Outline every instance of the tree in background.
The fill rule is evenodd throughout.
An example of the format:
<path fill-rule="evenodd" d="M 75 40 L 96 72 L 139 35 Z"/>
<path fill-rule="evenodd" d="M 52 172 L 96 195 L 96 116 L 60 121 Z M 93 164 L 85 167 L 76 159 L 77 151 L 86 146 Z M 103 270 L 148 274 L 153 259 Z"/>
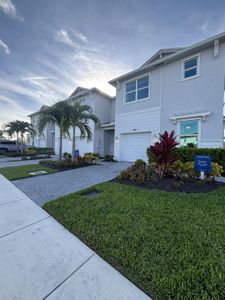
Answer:
<path fill-rule="evenodd" d="M 25 121 L 15 120 L 17 121 L 12 121 L 5 125 L 5 129 L 4 132 L 8 134 L 11 138 L 15 135 L 16 135 L 17 148 L 17 152 L 19 152 L 19 142 L 21 139 L 21 151 L 23 154 L 24 146 L 23 148 L 24 141 L 24 137 L 25 133 L 35 134 L 34 133 L 35 131 L 33 125 L 30 123 Z"/>
<path fill-rule="evenodd" d="M 3 140 L 5 140 L 5 131 L 4 130 L 0 130 L 0 141 Z"/>

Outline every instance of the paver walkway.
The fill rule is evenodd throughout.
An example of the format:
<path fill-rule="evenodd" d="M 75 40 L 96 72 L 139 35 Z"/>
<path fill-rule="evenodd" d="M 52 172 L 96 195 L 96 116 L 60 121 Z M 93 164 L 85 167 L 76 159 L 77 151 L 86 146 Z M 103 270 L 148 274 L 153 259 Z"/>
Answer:
<path fill-rule="evenodd" d="M 34 177 L 13 181 L 13 185 L 14 184 L 25 193 L 34 201 L 38 204 L 42 205 L 46 202 L 68 194 L 91 186 L 112 179 L 118 175 L 120 171 L 126 168 L 131 164 L 127 162 L 109 163 L 105 162 L 97 165 L 56 173 L 42 176 Z"/>
<path fill-rule="evenodd" d="M 94 252 L 68 231 L 5 178 L 0 174 L 0 271 L 0 300 L 22 300 L 40 300 L 42 299 L 77 300 L 146 300 L 150 298 L 102 259 Z"/>

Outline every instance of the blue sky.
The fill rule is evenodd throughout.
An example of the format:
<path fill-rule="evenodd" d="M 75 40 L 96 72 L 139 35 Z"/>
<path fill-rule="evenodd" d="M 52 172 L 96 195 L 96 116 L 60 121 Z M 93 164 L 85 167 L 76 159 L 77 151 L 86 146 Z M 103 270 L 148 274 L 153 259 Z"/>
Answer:
<path fill-rule="evenodd" d="M 38 109 L 44 104 L 51 104 L 69 96 L 77 86 L 91 87 L 95 86 L 114 96 L 116 90 L 108 84 L 108 80 L 125 73 L 141 65 L 160 48 L 187 46 L 215 34 L 225 31 L 225 3 L 221 0 L 190 1 L 149 0 L 37 0 L 0 0 L 0 125 L 14 119 L 26 119 L 26 115 Z"/>

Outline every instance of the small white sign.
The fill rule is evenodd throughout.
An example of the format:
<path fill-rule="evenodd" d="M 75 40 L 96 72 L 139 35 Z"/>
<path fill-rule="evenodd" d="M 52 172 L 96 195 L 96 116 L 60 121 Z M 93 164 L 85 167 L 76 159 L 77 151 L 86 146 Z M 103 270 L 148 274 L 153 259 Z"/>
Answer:
<path fill-rule="evenodd" d="M 40 175 L 48 173 L 47 171 L 38 171 L 34 172 L 30 172 L 29 174 L 32 175 L 36 176 L 34 175 Z"/>

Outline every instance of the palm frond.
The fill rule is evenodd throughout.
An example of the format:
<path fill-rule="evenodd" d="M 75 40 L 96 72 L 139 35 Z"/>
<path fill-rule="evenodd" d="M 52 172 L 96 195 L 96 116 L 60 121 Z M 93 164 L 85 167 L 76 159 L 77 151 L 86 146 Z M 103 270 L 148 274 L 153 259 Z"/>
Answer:
<path fill-rule="evenodd" d="M 87 137 L 88 140 L 91 140 L 93 135 L 91 127 L 88 124 L 84 123 L 80 123 L 76 126 L 80 129 L 80 137 L 83 138 Z"/>

